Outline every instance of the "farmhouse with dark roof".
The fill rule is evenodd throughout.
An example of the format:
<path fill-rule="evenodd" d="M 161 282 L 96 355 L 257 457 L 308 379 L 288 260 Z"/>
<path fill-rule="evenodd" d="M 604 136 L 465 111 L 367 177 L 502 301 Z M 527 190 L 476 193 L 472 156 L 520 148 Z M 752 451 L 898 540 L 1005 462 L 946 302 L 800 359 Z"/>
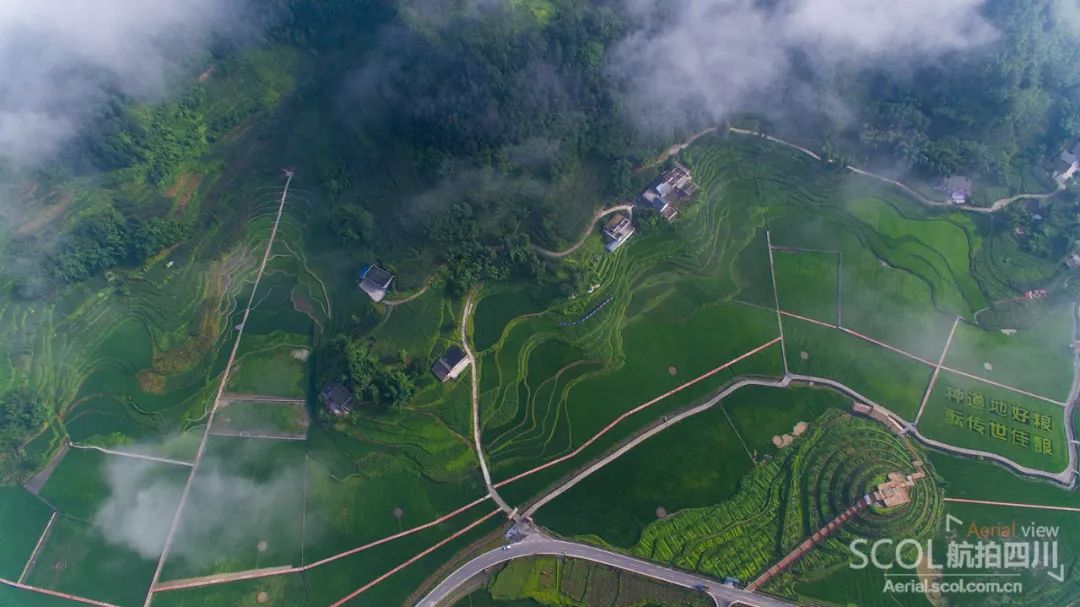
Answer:
<path fill-rule="evenodd" d="M 697 188 L 693 182 L 691 173 L 686 167 L 676 162 L 674 167 L 664 172 L 656 182 L 642 193 L 641 198 L 643 202 L 658 211 L 662 217 L 670 221 L 678 214 L 678 202 L 689 200 L 696 194 Z"/>
<path fill-rule="evenodd" d="M 390 288 L 391 284 L 395 277 L 390 273 L 376 265 L 372 264 L 365 267 L 361 272 L 359 278 L 358 287 L 366 293 L 375 302 L 381 301 L 385 296 Z"/>
<path fill-rule="evenodd" d="M 443 357 L 436 362 L 432 367 L 432 371 L 437 378 L 443 382 L 455 379 L 467 368 L 470 362 L 465 352 L 459 346 L 455 345 L 450 347 Z"/>
<path fill-rule="evenodd" d="M 320 394 L 320 399 L 330 412 L 339 417 L 346 415 L 355 408 L 355 399 L 351 391 L 339 382 L 331 382 L 324 387 Z"/>

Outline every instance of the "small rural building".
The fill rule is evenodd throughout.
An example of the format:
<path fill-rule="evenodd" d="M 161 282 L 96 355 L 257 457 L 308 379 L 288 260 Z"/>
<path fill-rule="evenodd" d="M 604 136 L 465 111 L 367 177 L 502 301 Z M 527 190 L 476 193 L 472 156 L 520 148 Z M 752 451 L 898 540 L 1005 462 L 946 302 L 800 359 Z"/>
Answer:
<path fill-rule="evenodd" d="M 633 234 L 635 230 L 631 219 L 621 213 L 615 213 L 603 227 L 603 232 L 607 241 L 606 248 L 609 252 L 614 251 L 629 239 Z"/>
<path fill-rule="evenodd" d="M 1080 253 L 1075 253 L 1075 252 L 1066 257 L 1065 262 L 1068 267 L 1072 269 L 1080 268 Z"/>
<path fill-rule="evenodd" d="M 909 489 L 913 487 L 916 481 L 926 477 L 925 472 L 919 471 L 913 474 L 907 475 L 897 472 L 890 472 L 887 476 L 887 481 L 878 485 L 877 490 L 873 492 L 873 499 L 886 507 L 894 507 L 909 503 L 911 499 Z"/>
<path fill-rule="evenodd" d="M 641 196 L 642 201 L 656 210 L 669 222 L 678 215 L 678 202 L 689 200 L 696 194 L 697 189 L 692 180 L 692 176 L 689 170 L 677 162 L 674 167 L 663 173 Z"/>
<path fill-rule="evenodd" d="M 465 352 L 459 346 L 455 345 L 449 348 L 442 358 L 441 358 L 433 365 L 432 370 L 433 374 L 442 382 L 450 380 L 457 379 L 464 370 L 468 367 L 470 362 Z"/>
<path fill-rule="evenodd" d="M 390 289 L 391 284 L 395 277 L 394 275 L 376 265 L 372 264 L 362 269 L 359 278 L 358 287 L 366 293 L 373 301 L 378 302 L 382 300 Z"/>
<path fill-rule="evenodd" d="M 1074 145 L 1072 149 L 1066 149 L 1062 151 L 1057 160 L 1054 169 L 1053 176 L 1055 180 L 1059 185 L 1063 185 L 1077 173 L 1080 169 L 1080 141 Z"/>
<path fill-rule="evenodd" d="M 320 399 L 330 412 L 337 416 L 341 417 L 352 411 L 355 407 L 355 398 L 351 391 L 342 384 L 338 382 L 331 382 L 324 387 L 320 394 Z"/>
<path fill-rule="evenodd" d="M 973 192 L 973 182 L 971 178 L 959 175 L 953 175 L 943 179 L 938 188 L 948 194 L 950 202 L 957 205 L 965 204 L 970 198 Z"/>

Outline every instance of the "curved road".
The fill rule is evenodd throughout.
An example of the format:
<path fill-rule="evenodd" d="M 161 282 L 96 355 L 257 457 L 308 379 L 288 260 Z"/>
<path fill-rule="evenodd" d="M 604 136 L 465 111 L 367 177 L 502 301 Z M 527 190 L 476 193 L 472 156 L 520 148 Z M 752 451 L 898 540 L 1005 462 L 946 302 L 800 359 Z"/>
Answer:
<path fill-rule="evenodd" d="M 533 246 L 536 251 L 542 255 L 552 258 L 559 258 L 564 257 L 572 253 L 582 246 L 592 233 L 595 226 L 599 220 L 607 215 L 620 211 L 627 211 L 632 213 L 634 205 L 628 203 L 608 208 L 604 208 L 595 212 L 593 220 L 588 225 L 577 242 L 576 242 L 568 248 L 561 251 L 553 251 L 534 245 Z"/>
<path fill-rule="evenodd" d="M 1059 185 L 1057 189 L 1043 193 L 1023 193 L 994 201 L 989 207 L 976 207 L 968 205 L 955 205 L 947 201 L 938 201 L 927 198 L 912 188 L 901 182 L 848 164 L 846 170 L 898 187 L 921 202 L 930 206 L 943 207 L 966 211 L 981 213 L 994 213 L 1017 201 L 1026 199 L 1043 200 L 1052 197 L 1065 189 L 1065 185 Z M 770 135 L 758 133 L 750 130 L 732 127 L 728 127 L 728 132 L 741 135 L 759 137 L 778 144 L 794 149 L 819 161 L 824 160 L 820 155 L 802 146 Z"/>
<path fill-rule="evenodd" d="M 434 607 L 445 606 L 456 590 L 468 581 L 488 568 L 516 559 L 533 556 L 565 556 L 591 561 L 685 588 L 706 587 L 705 591 L 718 606 L 727 606 L 734 602 L 754 607 L 791 607 L 791 603 L 721 584 L 713 579 L 661 566 L 654 563 L 592 546 L 555 539 L 532 529 L 523 540 L 485 553 L 473 559 L 451 574 L 417 603 L 417 607 Z"/>

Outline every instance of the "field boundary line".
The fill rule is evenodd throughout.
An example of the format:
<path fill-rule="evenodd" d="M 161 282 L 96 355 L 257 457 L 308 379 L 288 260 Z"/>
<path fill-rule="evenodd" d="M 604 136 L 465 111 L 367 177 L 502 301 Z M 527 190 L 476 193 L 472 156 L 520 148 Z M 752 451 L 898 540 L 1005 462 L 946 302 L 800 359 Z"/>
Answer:
<path fill-rule="evenodd" d="M 809 323 L 833 329 L 842 329 L 837 325 L 831 324 L 827 322 L 815 319 L 784 310 L 780 310 L 780 315 L 786 316 Z"/>
<path fill-rule="evenodd" d="M 566 481 L 541 497 L 524 511 L 524 516 L 529 519 L 544 505 L 557 498 L 578 483 L 622 456 L 643 442 L 682 421 L 712 408 L 738 390 L 749 385 L 758 385 L 772 387 L 786 387 L 791 382 L 788 375 L 783 380 L 768 380 L 749 378 L 738 380 L 714 395 L 705 402 L 684 410 L 676 415 L 670 416 L 664 421 L 649 428 L 634 436 L 630 440 L 574 474 Z"/>
<path fill-rule="evenodd" d="M 333 603 L 330 607 L 340 607 L 366 591 L 433 552 L 439 548 L 483 523 L 501 512 L 501 508 L 497 508 L 465 527 L 400 564 L 354 591 L 345 597 Z"/>
<path fill-rule="evenodd" d="M 190 468 L 194 465 L 190 462 L 154 456 L 114 450 L 92 445 L 82 445 L 70 443 L 71 448 L 86 450 L 92 450 L 111 455 L 147 460 L 162 463 L 181 466 Z"/>
<path fill-rule="evenodd" d="M 756 463 L 755 459 L 748 446 L 735 425 L 729 413 L 722 403 L 720 407 L 731 427 L 732 428 L 747 454 L 752 464 Z"/>
<path fill-rule="evenodd" d="M 962 498 L 950 498 L 946 497 L 942 499 L 945 502 L 964 503 L 1008 507 L 1050 510 L 1073 512 L 1080 512 L 1080 508 L 1075 507 L 1059 506 L 1036 504 L 1008 502 L 981 500 Z"/>
<path fill-rule="evenodd" d="M 838 250 L 837 254 L 837 326 L 839 327 L 843 325 L 843 288 L 843 261 L 842 250 Z"/>
<path fill-rule="evenodd" d="M 155 587 L 160 579 L 166 559 L 169 555 L 187 498 L 190 493 L 198 467 L 202 460 L 216 413 L 218 409 L 228 381 L 231 370 L 235 362 L 246 325 L 250 315 L 257 291 L 272 251 L 287 198 L 288 190 L 294 175 L 293 171 L 285 170 L 287 178 L 283 188 L 274 223 L 245 308 L 229 358 L 222 374 L 218 389 L 206 420 L 206 425 L 201 439 L 186 483 L 181 495 L 146 597 L 143 607 L 149 607 L 152 602 Z"/>
<path fill-rule="evenodd" d="M 957 316 L 952 326 L 945 343 L 937 364 L 934 369 L 914 421 L 914 425 L 917 425 L 922 416 L 940 373 L 943 364 L 953 339 L 960 320 L 960 316 Z"/>
<path fill-rule="evenodd" d="M 98 607 L 119 607 L 117 605 L 92 599 L 39 587 L 33 586 L 18 582 L 0 578 L 0 583 L 18 589 L 39 593 Z"/>
<path fill-rule="evenodd" d="M 23 569 L 17 581 L 19 583 L 23 583 L 36 562 L 40 549 L 45 542 L 51 530 L 58 513 L 54 510 L 51 515 L 30 556 L 25 564 Z"/>
<path fill-rule="evenodd" d="M 569 453 L 514 476 L 496 483 L 496 487 L 500 487 L 561 463 L 577 456 L 593 443 L 625 419 L 677 393 L 714 375 L 745 359 L 758 353 L 777 343 L 782 341 L 782 337 L 777 337 L 721 365 L 634 408 L 622 414 L 578 447 Z"/>
<path fill-rule="evenodd" d="M 303 485 L 301 523 L 300 560 L 301 566 L 306 564 L 305 552 L 306 540 L 306 507 L 309 494 L 310 458 L 310 451 L 305 453 L 304 474 L 304 481 Z"/>
<path fill-rule="evenodd" d="M 209 433 L 213 436 L 235 438 L 240 438 L 266 440 L 301 441 L 308 439 L 306 431 L 303 435 L 279 433 L 236 431 L 237 430 L 214 430 Z"/>
<path fill-rule="evenodd" d="M 278 566 L 231 573 L 213 574 L 196 578 L 191 578 L 172 580 L 157 585 L 154 589 L 155 593 L 209 586 L 260 578 L 301 572 L 303 568 L 294 566 Z"/>
<path fill-rule="evenodd" d="M 1067 407 L 1066 403 L 1044 396 L 1039 395 L 1019 388 L 998 382 L 966 372 L 945 366 L 940 367 L 946 371 L 977 381 L 991 385 L 1046 402 L 1057 405 L 1061 407 Z"/>
<path fill-rule="evenodd" d="M 988 207 L 978 207 L 965 204 L 956 205 L 946 201 L 938 201 L 927 198 L 909 186 L 897 180 L 880 175 L 852 165 L 844 165 L 846 170 L 878 181 L 898 187 L 919 201 L 929 206 L 947 208 L 964 211 L 988 214 L 994 213 L 1017 201 L 1026 199 L 1041 200 L 1049 198 L 1059 193 L 1065 189 L 1065 185 L 1060 185 L 1057 189 L 1043 193 L 1023 193 L 996 200 Z M 728 126 L 726 131 L 737 134 L 761 138 L 794 149 L 819 161 L 824 160 L 820 155 L 802 146 L 764 133 Z"/>
<path fill-rule="evenodd" d="M 274 567 L 230 573 L 213 574 L 206 576 L 168 581 L 155 586 L 154 591 L 159 592 L 216 585 L 238 581 L 303 572 L 378 546 L 386 543 L 438 525 L 472 508 L 491 497 L 486 495 L 436 519 L 389 536 L 371 541 L 365 544 L 305 565 Z"/>
<path fill-rule="evenodd" d="M 1068 407 L 1066 403 L 1019 388 L 1005 384 L 944 365 L 940 363 L 936 364 L 922 357 L 863 334 L 846 327 L 831 325 L 823 321 L 780 310 L 780 314 L 814 324 L 839 330 L 853 336 L 930 367 L 937 368 L 940 364 L 940 369 L 962 376 L 975 381 L 984 383 L 1062 407 Z"/>
<path fill-rule="evenodd" d="M 784 338 L 783 325 L 779 302 L 779 296 L 778 292 L 774 261 L 774 248 L 771 239 L 771 231 L 767 229 L 766 234 L 768 252 L 770 267 L 770 274 L 774 295 L 774 303 L 776 311 L 777 322 L 781 346 L 783 366 L 785 375 L 789 373 L 789 369 Z"/>
<path fill-rule="evenodd" d="M 1072 464 L 1075 452 L 1070 448 L 1070 464 L 1065 470 L 1055 473 L 1022 465 L 1007 457 L 994 452 L 962 447 L 927 437 L 903 417 L 876 402 L 843 383 L 826 377 L 793 374 L 789 377 L 793 381 L 825 385 L 884 412 L 889 422 L 900 432 L 906 432 L 916 438 L 921 444 L 946 452 L 963 456 L 989 459 L 1005 466 L 1015 472 L 1026 476 L 1050 480 L 1063 485 L 1070 485 L 1075 472 L 1072 468 Z M 1067 436 L 1071 436 L 1071 427 L 1067 426 Z"/>
<path fill-rule="evenodd" d="M 838 327 L 839 330 L 843 332 L 893 352 L 900 355 L 919 362 L 930 367 L 934 367 L 935 363 L 915 354 L 906 351 L 876 339 L 857 332 L 851 329 L 844 327 Z"/>
<path fill-rule="evenodd" d="M 497 490 L 497 485 L 493 484 L 489 468 L 483 451 L 480 421 L 480 399 L 478 362 L 469 344 L 468 333 L 468 322 L 475 305 L 474 297 L 476 292 L 470 291 L 464 303 L 460 331 L 462 346 L 470 363 L 471 397 L 472 403 L 472 425 L 474 446 L 488 494 L 504 513 L 512 517 L 516 512 L 502 499 Z"/>
<path fill-rule="evenodd" d="M 301 398 L 281 397 L 270 395 L 247 393 L 234 393 L 226 392 L 222 394 L 222 400 L 231 402 L 240 401 L 261 402 L 287 404 L 307 404 L 306 399 Z"/>

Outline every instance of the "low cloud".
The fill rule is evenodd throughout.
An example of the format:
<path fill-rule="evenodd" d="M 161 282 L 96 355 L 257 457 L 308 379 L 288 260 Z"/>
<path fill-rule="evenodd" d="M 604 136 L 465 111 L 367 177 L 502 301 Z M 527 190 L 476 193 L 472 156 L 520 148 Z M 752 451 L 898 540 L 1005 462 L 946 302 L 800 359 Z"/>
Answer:
<path fill-rule="evenodd" d="M 205 539 L 213 538 L 216 545 L 254 548 L 273 531 L 296 526 L 300 510 L 289 506 L 299 503 L 304 472 L 303 465 L 285 463 L 268 478 L 259 480 L 237 474 L 227 462 L 208 455 L 202 462 L 184 507 L 184 514 L 170 554 L 191 562 L 208 562 L 221 555 L 207 554 Z M 163 474 L 163 464 L 129 458 L 111 458 L 105 472 L 111 494 L 95 515 L 94 522 L 102 531 L 108 541 L 128 548 L 145 558 L 153 560 L 160 556 L 187 477 L 179 474 Z M 257 453 L 243 450 L 238 461 L 261 456 Z"/>
<path fill-rule="evenodd" d="M 250 33 L 249 19 L 245 19 L 244 0 L 172 0 L 165 2 L 147 2 L 139 0 L 6 0 L 0 4 L 0 136 L 0 157 L 24 163 L 34 162 L 54 153 L 81 129 L 94 107 L 114 91 L 142 100 L 156 99 L 165 94 L 170 75 L 186 60 L 203 49 L 210 34 L 234 36 Z"/>
<path fill-rule="evenodd" d="M 971 49 L 992 41 L 998 33 L 979 13 L 984 0 L 908 0 L 902 3 L 875 0 L 690 0 L 675 4 L 658 0 L 623 0 L 627 10 L 639 26 L 611 52 L 610 67 L 613 77 L 622 84 L 626 105 L 642 126 L 655 132 L 719 121 L 736 111 L 782 110 L 785 104 L 800 103 L 840 111 L 838 100 L 821 91 L 821 81 L 828 81 L 841 69 L 867 67 L 903 68 L 905 64 L 932 61 L 948 53 Z M 816 84 L 812 87 L 798 85 L 805 73 L 814 73 Z"/>

